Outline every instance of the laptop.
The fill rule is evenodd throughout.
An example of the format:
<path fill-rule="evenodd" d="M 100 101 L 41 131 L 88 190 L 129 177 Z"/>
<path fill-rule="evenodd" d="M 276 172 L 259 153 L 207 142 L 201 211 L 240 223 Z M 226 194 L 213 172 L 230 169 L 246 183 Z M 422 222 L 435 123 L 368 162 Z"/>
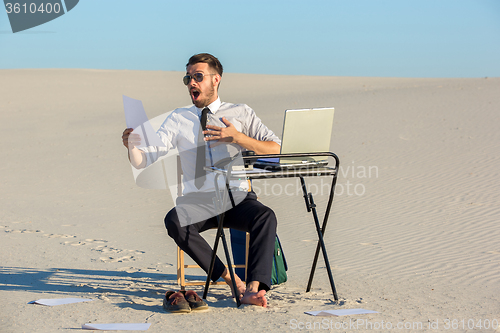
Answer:
<path fill-rule="evenodd" d="M 281 150 L 280 154 L 299 153 L 327 152 L 330 151 L 330 144 L 332 132 L 334 113 L 334 108 L 313 108 L 309 109 L 285 110 Z M 292 158 L 259 159 L 254 163 L 254 167 L 258 168 L 276 170 L 327 166 L 328 162 L 322 155 L 316 157 Z"/>

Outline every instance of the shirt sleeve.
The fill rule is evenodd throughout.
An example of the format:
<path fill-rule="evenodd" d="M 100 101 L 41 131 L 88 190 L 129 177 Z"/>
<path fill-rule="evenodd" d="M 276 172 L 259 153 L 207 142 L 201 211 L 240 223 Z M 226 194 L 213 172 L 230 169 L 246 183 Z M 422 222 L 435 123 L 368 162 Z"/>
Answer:
<path fill-rule="evenodd" d="M 161 141 L 165 144 L 165 147 L 151 146 L 140 148 L 145 154 L 146 158 L 146 167 L 147 167 L 155 162 L 161 157 L 166 155 L 170 149 L 176 148 L 176 140 L 178 128 L 178 123 L 176 120 L 175 114 L 173 111 L 165 120 L 156 133 L 160 137 Z"/>
<path fill-rule="evenodd" d="M 245 121 L 246 129 L 246 135 L 260 141 L 273 141 L 281 146 L 281 140 L 266 126 L 262 122 L 260 118 L 256 115 L 255 111 L 246 105 L 245 104 L 245 108 L 246 116 L 245 114 L 246 122 Z"/>

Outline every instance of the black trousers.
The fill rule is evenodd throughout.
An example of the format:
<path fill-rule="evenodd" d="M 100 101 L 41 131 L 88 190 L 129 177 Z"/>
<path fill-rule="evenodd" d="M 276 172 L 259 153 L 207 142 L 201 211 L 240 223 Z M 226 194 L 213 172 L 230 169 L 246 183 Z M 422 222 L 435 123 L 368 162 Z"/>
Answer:
<path fill-rule="evenodd" d="M 250 233 L 249 255 L 247 281 L 257 281 L 261 283 L 259 289 L 269 290 L 271 283 L 272 264 L 277 224 L 276 216 L 272 210 L 258 201 L 255 192 L 249 192 L 239 204 L 225 212 L 224 227 L 245 231 Z M 185 226 L 181 226 L 177 212 L 180 207 L 175 207 L 165 216 L 165 225 L 169 234 L 180 248 L 186 253 L 207 273 L 210 267 L 212 248 L 199 233 L 217 226 L 217 217 L 212 217 L 202 221 Z M 217 256 L 211 278 L 214 282 L 220 278 L 226 267 Z M 183 203 L 190 200 L 184 196 Z"/>

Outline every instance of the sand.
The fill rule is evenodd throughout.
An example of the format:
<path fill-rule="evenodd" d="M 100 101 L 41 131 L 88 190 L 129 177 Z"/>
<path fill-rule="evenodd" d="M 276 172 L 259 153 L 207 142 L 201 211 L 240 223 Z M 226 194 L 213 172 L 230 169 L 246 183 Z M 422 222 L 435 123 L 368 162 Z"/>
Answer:
<path fill-rule="evenodd" d="M 254 184 L 261 201 L 273 208 L 278 216 L 278 231 L 289 266 L 288 281 L 268 292 L 268 309 L 247 306 L 237 309 L 226 286 L 211 287 L 208 299 L 211 310 L 206 313 L 182 315 L 166 314 L 161 305 L 165 290 L 176 289 L 176 246 L 164 231 L 163 217 L 174 204 L 168 192 L 137 187 L 120 138 L 125 125 L 121 95 L 141 99 L 150 119 L 190 102 L 179 72 L 79 70 L 0 70 L 0 131 L 2 139 L 0 210 L 0 270 L 1 332 L 73 332 L 86 323 L 152 323 L 149 332 L 180 331 L 192 332 L 329 330 L 336 331 L 437 331 L 487 331 L 500 317 L 499 181 L 500 135 L 499 126 L 500 78 L 452 79 L 429 79 L 322 77 L 225 74 L 220 89 L 221 100 L 249 104 L 272 130 L 281 135 L 284 109 L 334 106 L 336 110 L 331 148 L 342 161 L 337 191 L 325 239 L 340 301 L 334 302 L 322 256 L 309 294 L 305 290 L 311 262 L 316 246 L 316 235 L 311 218 L 305 210 L 301 194 L 279 193 L 293 179 Z M 309 317 L 304 311 L 365 308 L 380 313 L 343 317 Z M 26 304 L 39 298 L 88 297 L 92 302 L 49 307 Z M 322 219 L 326 200 L 326 180 L 309 179 Z M 191 270 L 189 277 L 204 279 L 202 270 Z"/>

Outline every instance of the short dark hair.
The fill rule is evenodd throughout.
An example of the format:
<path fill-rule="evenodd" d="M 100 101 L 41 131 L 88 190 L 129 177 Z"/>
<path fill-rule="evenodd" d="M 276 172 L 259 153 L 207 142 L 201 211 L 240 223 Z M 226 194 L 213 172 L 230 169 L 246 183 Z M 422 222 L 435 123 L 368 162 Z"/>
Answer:
<path fill-rule="evenodd" d="M 223 67 L 219 60 L 214 56 L 210 54 L 206 53 L 201 53 L 192 56 L 186 65 L 186 68 L 191 65 L 193 65 L 197 63 L 206 63 L 208 64 L 210 68 L 214 69 L 221 77 L 223 72 Z"/>

